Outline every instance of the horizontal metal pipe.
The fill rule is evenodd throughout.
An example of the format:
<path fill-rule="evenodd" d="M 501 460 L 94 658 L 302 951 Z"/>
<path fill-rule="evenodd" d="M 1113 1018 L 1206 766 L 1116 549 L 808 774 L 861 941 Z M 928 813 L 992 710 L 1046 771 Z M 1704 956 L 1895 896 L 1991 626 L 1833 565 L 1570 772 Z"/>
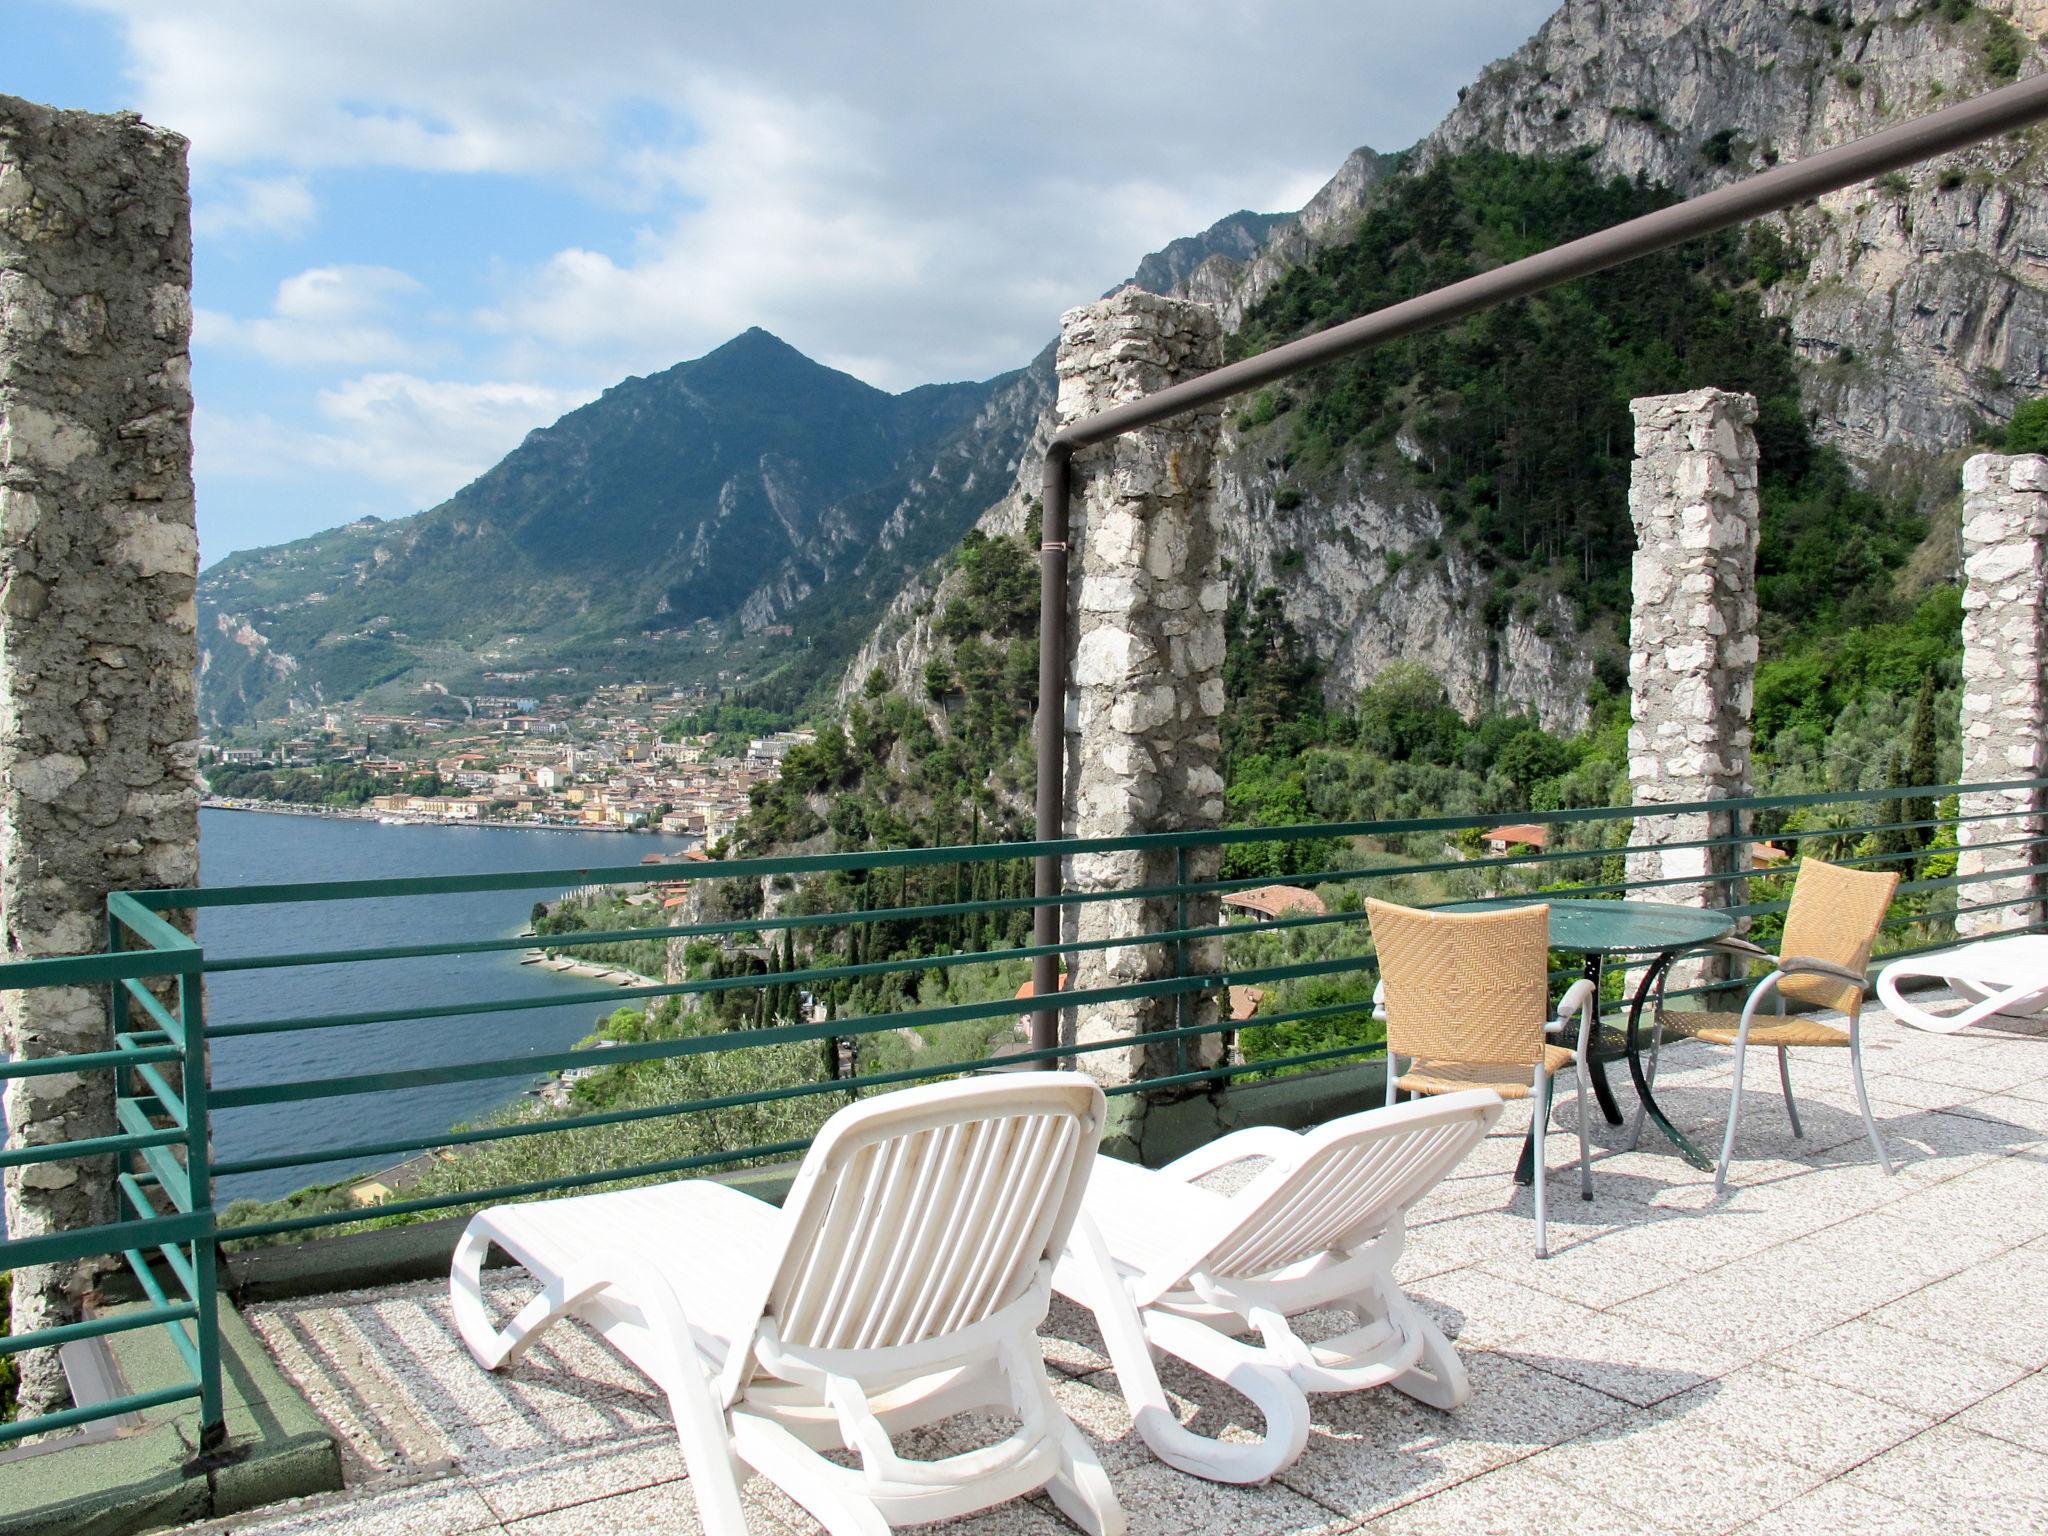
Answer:
<path fill-rule="evenodd" d="M 698 866 L 627 866 L 598 870 L 545 870 L 499 874 L 424 876 L 400 879 L 161 889 L 122 894 L 120 898 L 160 910 L 417 895 L 462 894 L 590 883 L 642 883 L 683 878 L 698 880 L 939 865 L 1096 852 L 1139 851 L 1281 840 L 1302 835 L 1299 828 L 1239 827 L 1090 839 L 1041 839 L 1020 843 L 806 855 L 776 860 L 721 861 Z M 1541 813 L 1547 825 L 1646 817 L 1660 818 L 1709 811 L 1790 809 L 1798 806 L 2048 788 L 2048 777 L 1974 783 L 1836 791 L 1637 806 L 1590 807 Z M 1352 836 L 1459 830 L 1497 824 L 1498 816 L 1444 816 L 1328 824 L 1319 835 Z M 763 919 L 752 926 L 776 926 L 777 920 Z"/>
<path fill-rule="evenodd" d="M 115 1222 L 72 1231 L 0 1239 L 0 1270 L 13 1270 L 45 1263 L 60 1263 L 88 1257 L 120 1253 L 139 1245 L 154 1246 L 160 1243 L 189 1241 L 205 1236 L 210 1229 L 211 1214 L 203 1212 Z"/>
<path fill-rule="evenodd" d="M 73 1323 L 49 1327 L 18 1335 L 0 1335 L 0 1359 L 29 1349 L 57 1346 L 68 1342 L 165 1324 L 174 1320 L 194 1318 L 197 1309 L 187 1301 L 141 1311 L 105 1314 Z"/>
<path fill-rule="evenodd" d="M 180 1129 L 165 1129 L 95 1137 L 71 1142 L 35 1144 L 0 1150 L 0 1169 L 54 1161 L 68 1161 L 104 1155 L 115 1155 L 139 1150 L 145 1147 L 161 1147 L 183 1141 L 185 1133 Z"/>
<path fill-rule="evenodd" d="M 1337 326 L 1077 421 L 1054 436 L 1051 450 L 1067 453 L 1202 407 L 1282 378 L 1742 223 L 2048 118 L 2048 76 L 2039 76 L 1787 164 Z"/>
<path fill-rule="evenodd" d="M 183 1384 L 130 1394 L 81 1408 L 75 1407 L 0 1425 L 0 1444 L 154 1408 L 198 1397 L 202 1390 L 196 1381 Z"/>

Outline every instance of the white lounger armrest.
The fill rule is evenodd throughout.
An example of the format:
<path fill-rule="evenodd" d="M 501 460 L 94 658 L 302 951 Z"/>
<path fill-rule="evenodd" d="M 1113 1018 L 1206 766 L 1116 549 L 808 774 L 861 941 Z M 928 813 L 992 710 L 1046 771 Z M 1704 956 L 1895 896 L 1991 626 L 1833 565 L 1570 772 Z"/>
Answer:
<path fill-rule="evenodd" d="M 1190 1152 L 1159 1169 L 1159 1173 L 1182 1182 L 1190 1182 L 1233 1163 L 1256 1157 L 1283 1158 L 1298 1149 L 1302 1138 L 1296 1133 L 1276 1126 L 1251 1126 L 1234 1131 Z"/>

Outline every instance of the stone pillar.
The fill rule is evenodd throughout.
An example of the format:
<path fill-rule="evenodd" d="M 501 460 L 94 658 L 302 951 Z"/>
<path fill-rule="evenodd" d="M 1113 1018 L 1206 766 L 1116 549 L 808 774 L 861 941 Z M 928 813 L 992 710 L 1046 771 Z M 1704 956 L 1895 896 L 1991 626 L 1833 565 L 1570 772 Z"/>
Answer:
<path fill-rule="evenodd" d="M 1214 465 L 1221 413 L 1214 407 L 1083 451 L 1074 457 L 1069 600 L 1072 707 L 1068 716 L 1066 800 L 1070 835 L 1097 838 L 1221 826 L 1224 814 L 1220 735 L 1226 590 L 1218 536 Z M 1129 289 L 1062 316 L 1057 412 L 1062 426 L 1220 364 L 1220 327 L 1213 310 Z M 1080 1042 L 1137 1037 L 1149 1030 L 1219 1022 L 1215 996 L 1085 1006 L 1069 1018 L 1070 1037 Z M 1078 953 L 1068 964 L 1075 989 L 1122 985 L 1176 974 L 1173 946 L 1135 944 Z M 1084 940 L 1162 931 L 1179 926 L 1173 899 L 1094 902 L 1067 909 L 1067 935 Z M 1172 853 L 1078 855 L 1069 862 L 1068 889 L 1086 892 L 1173 882 L 1181 867 Z M 1181 1053 L 1165 1045 L 1083 1054 L 1080 1063 L 1108 1084 L 1174 1071 Z M 1184 868 L 1190 880 L 1214 879 L 1220 858 L 1213 849 L 1189 852 Z M 1220 1036 L 1204 1036 L 1186 1043 L 1188 1064 L 1213 1063 L 1220 1056 Z M 1185 913 L 1190 927 L 1216 924 L 1219 903 L 1211 896 L 1190 900 Z M 1190 972 L 1216 968 L 1221 949 L 1212 942 L 1187 946 Z"/>
<path fill-rule="evenodd" d="M 1965 581 L 1963 625 L 1962 783 L 2042 777 L 2047 759 L 2042 738 L 2048 722 L 2042 670 L 2044 629 L 2048 627 L 2048 457 L 1978 455 L 1965 464 L 1962 547 Z M 1964 815 L 1998 814 L 1994 820 L 1964 822 L 1958 827 L 1960 876 L 1984 875 L 2041 862 L 2039 844 L 1984 848 L 1984 844 L 2044 834 L 2044 797 L 2037 791 L 2006 791 L 1961 797 Z M 2034 898 L 2030 904 L 1961 912 L 1955 922 L 1959 936 L 1983 936 L 2037 920 L 2042 883 L 2038 876 L 2012 874 L 1960 888 L 1958 906 L 1969 907 Z"/>
<path fill-rule="evenodd" d="M 133 117 L 60 112 L 0 95 L 0 911 L 6 960 L 97 951 L 104 942 L 104 900 L 111 888 L 189 885 L 197 880 L 195 537 L 189 374 L 191 248 L 184 139 Z M 4 1209 L 9 1232 L 25 1236 L 100 1220 L 112 1213 L 109 1165 L 105 1161 L 37 1164 L 7 1173 Z M 0 993 L 0 1051 L 23 1057 L 107 1048 L 111 1034 L 104 996 L 94 989 Z M 3 1099 L 11 1146 L 75 1139 L 113 1130 L 108 1073 L 11 1080 Z M 55 1266 L 16 1275 L 12 1319 L 17 1330 L 73 1318 L 83 1273 Z M 60 1402 L 64 1387 L 51 1350 L 22 1357 L 25 1412 Z"/>
<path fill-rule="evenodd" d="M 1759 513 L 1754 397 L 1710 388 L 1684 394 L 1636 399 L 1631 405 L 1636 425 L 1629 504 L 1637 541 L 1632 573 L 1630 778 L 1634 803 L 1649 806 L 1746 796 L 1750 789 L 1751 713 L 1758 648 L 1755 574 Z M 1694 905 L 1725 905 L 1730 887 L 1718 878 L 1736 870 L 1741 849 L 1673 848 L 1629 855 L 1628 879 L 1697 878 L 1644 892 L 1644 899 Z M 1631 839 L 1637 846 L 1692 842 L 1737 831 L 1724 815 L 1698 814 L 1638 818 Z"/>

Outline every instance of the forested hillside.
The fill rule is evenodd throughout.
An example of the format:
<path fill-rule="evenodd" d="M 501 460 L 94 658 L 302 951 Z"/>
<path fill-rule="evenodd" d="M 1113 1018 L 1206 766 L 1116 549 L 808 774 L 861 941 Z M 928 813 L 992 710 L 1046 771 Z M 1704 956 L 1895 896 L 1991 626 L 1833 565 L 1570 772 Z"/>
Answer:
<path fill-rule="evenodd" d="M 1425 562 L 1460 554 L 1490 573 L 1476 620 L 1489 627 L 1560 594 L 1598 661 L 1587 727 L 1559 733 L 1516 711 L 1460 715 L 1440 680 L 1415 663 L 1393 667 L 1362 694 L 1330 701 L 1309 645 L 1284 614 L 1280 587 L 1239 581 L 1227 627 L 1225 746 L 1232 821 L 1245 824 L 1566 807 L 1625 799 L 1625 632 L 1632 531 L 1625 506 L 1632 448 L 1631 397 L 1718 384 L 1758 396 L 1764 520 L 1758 570 L 1764 652 L 1757 697 L 1759 784 L 1881 781 L 1924 687 L 1952 688 L 1959 633 L 1958 595 L 1938 561 L 1910 560 L 1929 533 L 1915 485 L 1868 489 L 1807 423 L 1786 327 L 1764 308 L 1770 287 L 1797 275 L 1797 258 L 1775 234 L 1762 230 L 1699 242 L 1313 373 L 1245 401 L 1230 423 L 1238 455 L 1280 465 L 1282 495 L 1313 506 L 1362 461 L 1409 478 L 1441 511 L 1443 534 L 1401 560 Z M 758 794 L 738 848 L 860 848 L 1027 835 L 1032 781 L 1029 730 L 1035 685 L 1035 532 L 1019 538 L 972 534 L 932 597 L 930 658 L 917 678 L 870 677 L 845 716 Z M 1231 348 L 1240 357 L 1669 203 L 1667 191 L 1594 174 L 1585 155 L 1549 160 L 1476 151 L 1391 182 L 1348 242 L 1325 248 L 1252 307 Z"/>

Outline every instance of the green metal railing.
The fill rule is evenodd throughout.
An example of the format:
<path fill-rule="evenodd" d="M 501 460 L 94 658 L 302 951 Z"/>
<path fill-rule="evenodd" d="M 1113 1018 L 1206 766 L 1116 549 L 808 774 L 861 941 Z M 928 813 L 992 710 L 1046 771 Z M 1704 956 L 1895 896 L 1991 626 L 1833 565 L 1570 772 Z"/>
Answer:
<path fill-rule="evenodd" d="M 2007 910 L 2033 898 L 1976 900 L 1985 882 L 2048 874 L 2034 833 L 2002 827 L 1973 849 L 2008 849 L 2022 864 L 1959 876 L 1930 843 L 1962 827 L 2013 818 L 2011 808 L 1968 809 L 1973 793 L 2048 790 L 2048 779 L 1520 814 L 1548 830 L 1551 847 L 1512 856 L 1476 857 L 1454 846 L 1500 818 L 1456 816 L 719 862 L 130 892 L 109 899 L 109 954 L 0 966 L 0 988 L 102 985 L 112 988 L 113 1050 L 12 1062 L 0 1075 L 89 1070 L 115 1073 L 115 1134 L 0 1154 L 0 1165 L 89 1157 L 114 1159 L 119 1219 L 92 1230 L 0 1242 L 0 1269 L 122 1254 L 149 1301 L 136 1310 L 5 1340 L 7 1353 L 126 1328 L 167 1325 L 192 1368 L 191 1384 L 0 1428 L 7 1439 L 192 1396 L 218 1433 L 219 1371 L 213 1297 L 216 1242 L 263 1239 L 793 1156 L 806 1134 L 494 1181 L 464 1177 L 465 1158 L 490 1145 L 701 1116 L 770 1105 L 814 1107 L 817 1121 L 847 1096 L 960 1073 L 1065 1061 L 1132 1047 L 1122 1038 L 927 1061 L 846 1076 L 828 1074 L 822 1050 L 801 1080 L 373 1139 L 299 1142 L 209 1164 L 210 1117 L 266 1104 L 334 1105 L 433 1084 L 504 1082 L 508 1099 L 537 1074 L 693 1058 L 714 1062 L 765 1048 L 1017 1018 L 1033 1006 L 1009 994 L 842 1017 L 707 1028 L 719 999 L 782 987 L 822 996 L 893 978 L 1142 947 L 1156 967 L 1140 978 L 1064 990 L 1062 1010 L 1144 999 L 1159 1003 L 1136 1076 L 1110 1093 L 1217 1090 L 1235 1080 L 1370 1061 L 1384 1050 L 1368 1006 L 1376 965 L 1357 891 L 1426 903 L 1521 891 L 1646 900 L 1701 876 L 1625 877 L 1629 854 L 1703 848 L 1731 867 L 1705 878 L 1727 910 L 1758 924 L 1785 910 L 1785 868 L 1750 868 L 1749 849 L 1765 840 L 1852 866 L 1900 868 L 1904 876 L 1879 949 L 1889 958 L 1950 943 L 1958 912 Z M 788 908 L 648 926 L 208 957 L 172 915 L 373 899 L 389 902 L 495 892 L 643 886 L 651 881 L 756 892 L 777 880 L 792 886 Z M 486 996 L 424 1005 L 334 1007 L 319 994 L 276 1016 L 206 1023 L 199 982 L 210 974 L 323 967 L 322 993 L 362 999 L 348 978 L 395 960 L 656 941 L 785 936 L 807 952 L 793 970 L 747 975 L 688 975 L 574 996 Z M 208 1087 L 205 1042 L 408 1022 L 427 1030 L 455 1018 L 693 998 L 698 1032 L 529 1054 Z M 215 1179 L 340 1163 L 369 1168 L 433 1148 L 454 1153 L 449 1186 L 374 1206 L 227 1221 L 215 1208 Z M 1078 854 L 1133 855 L 1130 881 L 1111 889 L 981 896 L 968 870 Z M 1115 901 L 1136 928 L 1055 943 L 964 941 L 963 934 L 1051 903 L 1067 911 Z M 1277 881 L 1320 890 L 1326 910 L 1226 921 L 1217 901 Z M 1265 988 L 1271 1009 L 1240 1020 L 1212 1004 L 1234 988 Z M 1704 835 L 1662 844 L 1642 840 L 1656 821 L 1706 815 Z M 858 881 L 865 905 L 813 911 L 834 876 Z M 1223 872 L 1220 861 L 1276 855 L 1290 874 Z M 1959 813 L 1914 816 L 1908 806 L 1965 796 Z M 1288 998 L 1289 988 L 1314 981 L 1343 990 L 1341 997 Z M 1274 1045 L 1290 1026 L 1322 1033 L 1297 1049 Z M 1336 855 L 1299 868 L 1308 845 Z M 871 957 L 843 954 L 858 930 Z M 911 926 L 924 952 L 899 952 Z"/>
<path fill-rule="evenodd" d="M 111 1049 L 0 1060 L 0 1081 L 50 1075 L 112 1074 L 113 1132 L 106 1134 L 0 1148 L 0 1170 L 55 1162 L 99 1164 L 111 1198 L 111 1219 L 82 1229 L 0 1239 L 0 1270 L 119 1259 L 147 1299 L 140 1305 L 0 1338 L 0 1357 L 159 1325 L 167 1331 L 191 1376 L 184 1382 L 0 1424 L 0 1444 L 163 1405 L 197 1400 L 204 1452 L 224 1435 L 218 1326 L 217 1248 L 209 1160 L 210 1117 L 202 1004 L 203 951 L 191 938 L 131 896 L 117 893 L 108 901 L 107 954 L 27 960 L 0 966 L 0 989 L 105 987 L 110 991 Z"/>

